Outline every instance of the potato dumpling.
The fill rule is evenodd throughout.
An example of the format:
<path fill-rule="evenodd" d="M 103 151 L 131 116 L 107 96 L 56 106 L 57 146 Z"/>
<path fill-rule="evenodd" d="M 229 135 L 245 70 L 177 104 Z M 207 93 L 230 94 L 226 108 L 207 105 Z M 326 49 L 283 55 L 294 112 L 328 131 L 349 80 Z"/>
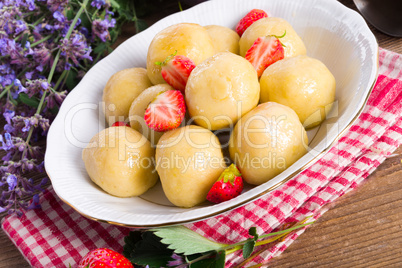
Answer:
<path fill-rule="evenodd" d="M 260 79 L 261 92 L 260 99 L 261 103 L 269 101 L 277 102 L 290 107 L 297 113 L 301 122 L 306 128 L 310 128 L 319 124 L 325 119 L 326 115 L 330 110 L 335 99 L 335 94 L 336 84 L 334 76 L 320 60 L 303 55 L 291 58 L 286 58 L 271 65 L 266 69 Z"/>
<path fill-rule="evenodd" d="M 253 66 L 247 60 L 242 57 L 229 52 L 220 52 L 195 67 L 191 73 L 187 82 L 185 93 L 185 98 L 189 114 L 194 120 L 196 124 L 208 129 L 215 130 L 233 126 L 240 117 L 252 109 L 258 104 L 260 89 L 257 74 Z"/>
<path fill-rule="evenodd" d="M 307 135 L 296 114 L 292 109 L 283 105 L 272 102 L 267 102 L 258 106 L 241 118 L 235 127 L 230 137 L 229 146 L 230 157 L 236 164 L 239 168 L 245 181 L 254 185 L 259 185 L 268 181 L 283 171 L 305 154 L 308 142 Z"/>
<path fill-rule="evenodd" d="M 215 53 L 215 49 L 212 41 L 206 29 L 198 24 L 188 23 L 180 23 L 168 27 L 155 35 L 148 49 L 147 60 L 147 70 L 149 78 L 153 84 L 159 84 L 166 83 L 161 74 L 161 66 L 154 63 L 157 62 L 163 62 L 169 55 L 174 54 L 177 50 L 177 55 L 182 55 L 191 59 L 196 65 L 198 64 Z"/>
<path fill-rule="evenodd" d="M 151 143 L 154 148 L 157 143 L 159 139 L 163 134 L 163 132 L 158 132 L 153 130 L 149 128 L 145 122 L 144 117 L 145 112 L 149 104 L 155 99 L 157 95 L 168 90 L 174 90 L 174 88 L 167 84 L 160 84 L 158 85 L 152 86 L 143 91 L 132 103 L 130 108 L 129 113 L 130 126 L 134 129 L 138 131 L 146 137 Z"/>
<path fill-rule="evenodd" d="M 270 35 L 282 36 L 286 32 L 285 36 L 279 39 L 281 43 L 285 45 L 284 47 L 285 57 L 292 57 L 298 55 L 302 55 L 306 54 L 306 49 L 304 44 L 301 38 L 297 34 L 291 25 L 285 20 L 281 18 L 273 17 L 269 17 L 267 18 L 263 18 L 255 22 L 245 31 L 240 39 L 239 43 L 240 47 L 240 55 L 244 57 L 246 53 L 250 48 L 253 44 L 257 38 Z"/>
<path fill-rule="evenodd" d="M 207 30 L 214 44 L 216 52 L 222 52 L 226 51 L 231 52 L 235 54 L 239 54 L 239 40 L 240 38 L 238 34 L 230 28 L 218 25 L 206 25 L 208 26 L 204 26 Z"/>
<path fill-rule="evenodd" d="M 137 131 L 125 126 L 111 127 L 103 130 L 93 137 L 87 147 L 82 151 L 82 157 L 88 174 L 92 181 L 109 194 L 120 197 L 127 197 L 138 196 L 144 193 L 156 183 L 158 179 L 157 173 L 154 167 L 154 154 L 155 152 L 150 143 L 144 136 Z"/>
<path fill-rule="evenodd" d="M 164 192 L 170 202 L 179 207 L 192 207 L 206 200 L 207 193 L 218 178 L 225 168 L 225 162 L 223 157 L 219 140 L 212 132 L 204 128 L 193 125 L 189 125 L 166 132 L 160 139 L 156 151 L 156 155 L 157 171 L 160 177 Z"/>
<path fill-rule="evenodd" d="M 117 121 L 124 121 L 128 118 L 130 105 L 137 96 L 144 90 L 152 85 L 144 68 L 131 68 L 129 69 L 125 69 L 118 72 L 111 76 L 106 85 L 103 91 L 104 111 L 107 123 L 110 125 Z"/>

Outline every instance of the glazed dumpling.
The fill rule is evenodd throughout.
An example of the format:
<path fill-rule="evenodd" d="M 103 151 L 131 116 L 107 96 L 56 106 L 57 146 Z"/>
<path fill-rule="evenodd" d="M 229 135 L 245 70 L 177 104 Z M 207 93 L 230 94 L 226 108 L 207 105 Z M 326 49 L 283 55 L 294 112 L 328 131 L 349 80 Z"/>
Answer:
<path fill-rule="evenodd" d="M 159 139 L 163 134 L 163 132 L 158 132 L 153 130 L 149 128 L 145 122 L 144 117 L 145 112 L 148 106 L 156 97 L 158 95 L 168 90 L 175 90 L 170 85 L 166 84 L 160 84 L 158 85 L 152 86 L 143 91 L 132 103 L 130 108 L 129 113 L 130 126 L 134 129 L 138 131 L 146 137 L 151 143 L 154 148 L 157 143 Z"/>
<path fill-rule="evenodd" d="M 310 128 L 319 124 L 323 121 L 330 110 L 335 99 L 336 84 L 334 76 L 322 62 L 316 59 L 303 55 L 291 58 L 286 58 L 271 65 L 266 69 L 260 79 L 261 92 L 260 99 L 260 103 L 270 101 L 277 102 L 290 107 L 297 113 L 301 122 L 306 128 Z"/>
<path fill-rule="evenodd" d="M 272 102 L 268 102 L 259 105 L 240 119 L 232 132 L 229 143 L 230 158 L 235 162 L 246 182 L 255 185 L 259 185 L 268 181 L 283 171 L 295 162 L 306 153 L 308 141 L 307 135 L 296 114 L 292 109 L 283 105 Z"/>
<path fill-rule="evenodd" d="M 257 74 L 254 68 L 247 60 L 242 57 L 229 52 L 220 52 L 195 67 L 191 73 L 187 82 L 185 93 L 185 98 L 189 114 L 194 120 L 196 124 L 208 129 L 215 130 L 229 127 L 234 125 L 240 117 L 258 105 L 260 90 Z"/>
<path fill-rule="evenodd" d="M 218 25 L 208 25 L 204 27 L 207 29 L 207 30 L 214 44 L 216 52 L 222 52 L 226 51 L 231 52 L 235 54 L 239 54 L 239 40 L 240 38 L 238 34 L 230 28 Z"/>
<path fill-rule="evenodd" d="M 106 85 L 103 91 L 104 111 L 107 123 L 111 125 L 115 122 L 120 121 L 124 121 L 128 118 L 130 106 L 134 99 L 144 90 L 152 85 L 144 68 L 132 68 L 128 69 L 125 69 L 118 72 L 111 76 Z"/>
<path fill-rule="evenodd" d="M 285 58 L 300 55 L 306 54 L 306 49 L 304 44 L 301 38 L 297 34 L 291 25 L 285 20 L 281 18 L 273 17 L 269 17 L 260 19 L 253 23 L 250 27 L 246 29 L 239 41 L 240 49 L 240 55 L 244 57 L 246 53 L 250 48 L 253 44 L 257 38 L 270 35 L 282 36 L 286 32 L 285 36 L 279 39 L 282 44 L 284 44 L 284 48 Z"/>
<path fill-rule="evenodd" d="M 92 181 L 109 194 L 120 197 L 127 197 L 138 196 L 144 193 L 156 183 L 158 178 L 154 165 L 154 156 L 155 152 L 150 143 L 143 135 L 129 127 L 123 126 L 118 127 L 112 127 L 104 129 L 93 137 L 86 148 L 82 151 L 82 157 L 88 174 Z"/>
<path fill-rule="evenodd" d="M 168 56 L 174 54 L 177 50 L 177 55 L 185 56 L 191 59 L 196 65 L 198 64 L 215 53 L 215 49 L 212 41 L 206 29 L 198 24 L 188 23 L 180 23 L 168 27 L 156 34 L 149 47 L 147 57 L 147 72 L 149 78 L 153 84 L 159 84 L 166 83 L 161 74 L 161 66 L 154 63 L 158 62 L 163 62 Z"/>
<path fill-rule="evenodd" d="M 214 183 L 226 167 L 219 140 L 211 131 L 195 125 L 190 125 L 166 132 L 160 139 L 156 151 L 156 155 L 157 171 L 160 177 L 164 193 L 171 203 L 180 207 L 192 207 L 205 201 L 208 192 Z"/>

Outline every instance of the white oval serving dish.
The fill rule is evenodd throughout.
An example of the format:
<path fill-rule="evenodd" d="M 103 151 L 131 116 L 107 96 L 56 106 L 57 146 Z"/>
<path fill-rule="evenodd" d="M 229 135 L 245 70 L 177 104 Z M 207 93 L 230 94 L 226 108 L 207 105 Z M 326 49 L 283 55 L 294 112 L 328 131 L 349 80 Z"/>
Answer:
<path fill-rule="evenodd" d="M 164 226 L 192 222 L 214 216 L 252 201 L 274 189 L 315 162 L 328 148 L 351 124 L 361 111 L 376 80 L 378 65 L 378 45 L 374 36 L 361 16 L 356 12 L 347 8 L 335 0 L 246 0 L 216 0 L 205 2 L 187 10 L 169 16 L 159 21 L 146 30 L 132 37 L 119 46 L 115 51 L 94 66 L 65 100 L 48 133 L 45 166 L 55 191 L 60 198 L 84 216 L 96 220 L 129 227 L 147 227 Z M 310 143 L 310 151 L 281 174 L 260 186 L 247 188 L 240 196 L 227 202 L 214 205 L 206 203 L 189 209 L 175 207 L 167 202 L 159 184 L 141 197 L 120 198 L 109 195 L 94 184 L 87 175 L 81 156 L 82 150 L 93 136 L 105 127 L 100 105 L 103 88 L 111 75 L 120 70 L 132 67 L 145 67 L 148 46 L 155 34 L 167 26 L 181 22 L 190 22 L 202 25 L 216 24 L 226 26 L 234 29 L 238 21 L 253 8 L 264 9 L 270 16 L 281 17 L 289 21 L 305 43 L 308 55 L 324 62 L 336 78 L 337 84 L 336 103 L 331 116 L 319 127 L 309 131 Z"/>

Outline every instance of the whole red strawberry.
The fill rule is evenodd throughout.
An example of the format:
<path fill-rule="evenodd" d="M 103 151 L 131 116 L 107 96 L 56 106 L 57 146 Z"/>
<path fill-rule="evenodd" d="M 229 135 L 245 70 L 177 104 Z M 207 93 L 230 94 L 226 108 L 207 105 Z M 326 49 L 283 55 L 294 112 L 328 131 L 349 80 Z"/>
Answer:
<path fill-rule="evenodd" d="M 240 195 L 243 189 L 243 180 L 239 171 L 235 165 L 231 164 L 230 166 L 223 171 L 218 180 L 214 183 L 212 187 L 208 193 L 206 199 L 211 202 L 216 203 L 220 203 L 231 199 Z"/>
<path fill-rule="evenodd" d="M 105 248 L 99 248 L 89 252 L 79 263 L 78 268 L 82 268 L 86 267 L 91 268 L 113 268 L 117 267 L 126 268 L 134 268 L 131 262 L 121 254 L 109 249 Z"/>
<path fill-rule="evenodd" d="M 186 110 L 184 98 L 181 92 L 177 90 L 168 90 L 158 95 L 148 106 L 146 110 L 144 115 L 144 119 L 149 128 L 159 132 L 162 132 L 174 129 L 179 127 L 184 118 Z"/>
<path fill-rule="evenodd" d="M 282 43 L 277 39 L 283 37 L 286 33 L 281 37 L 270 35 L 266 36 L 257 38 L 254 43 L 246 53 L 245 58 L 253 65 L 256 70 L 259 78 L 264 71 L 267 67 L 275 62 L 284 58 L 284 49 Z"/>
<path fill-rule="evenodd" d="M 163 62 L 159 62 L 155 63 L 162 66 L 161 74 L 165 81 L 174 88 L 181 91 L 184 94 L 187 81 L 189 76 L 191 72 L 196 66 L 192 60 L 185 56 L 180 55 L 176 55 L 177 51 L 176 53 L 171 55 Z"/>
<path fill-rule="evenodd" d="M 126 123 L 122 121 L 118 121 L 114 123 L 113 122 L 112 127 L 123 126 L 128 126 L 129 128 L 129 124 Z"/>
<path fill-rule="evenodd" d="M 241 19 L 236 27 L 236 31 L 240 37 L 241 36 L 247 28 L 253 23 L 258 20 L 262 18 L 268 17 L 267 13 L 265 11 L 258 9 L 252 9 L 247 15 Z"/>

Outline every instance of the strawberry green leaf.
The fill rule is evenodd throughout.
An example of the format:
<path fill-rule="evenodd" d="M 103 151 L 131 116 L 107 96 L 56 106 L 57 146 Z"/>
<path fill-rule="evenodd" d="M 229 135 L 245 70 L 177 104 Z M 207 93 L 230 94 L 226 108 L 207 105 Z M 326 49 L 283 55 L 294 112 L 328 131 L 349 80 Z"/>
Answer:
<path fill-rule="evenodd" d="M 244 245 L 243 248 L 243 258 L 246 259 L 250 256 L 254 249 L 256 242 L 257 241 L 259 236 L 258 236 L 256 227 L 251 227 L 249 230 L 249 235 L 252 236 L 253 236 L 253 238 L 248 240 Z"/>
<path fill-rule="evenodd" d="M 250 256 L 254 249 L 254 248 L 256 241 L 254 240 L 249 240 L 244 244 L 243 249 L 243 258 L 246 259 Z"/>
<path fill-rule="evenodd" d="M 219 251 L 223 249 L 227 245 L 214 242 L 196 233 L 185 227 L 181 226 L 174 226 L 170 227 L 151 229 L 150 231 L 154 232 L 155 235 L 162 238 L 161 242 L 167 245 L 168 248 L 173 250 L 179 254 L 189 255 L 199 253 L 210 251 Z"/>
<path fill-rule="evenodd" d="M 128 259 L 134 264 L 145 266 L 147 265 L 152 268 L 166 267 L 169 261 L 172 261 L 173 250 L 167 248 L 165 244 L 161 243 L 161 239 L 153 234 L 152 232 L 147 232 L 134 231 L 124 238 L 125 244 L 123 248 L 123 252 L 124 256 Z"/>
<path fill-rule="evenodd" d="M 249 235 L 253 236 L 255 241 L 258 239 L 258 235 L 256 229 L 257 231 L 256 227 L 251 227 L 249 230 Z"/>

